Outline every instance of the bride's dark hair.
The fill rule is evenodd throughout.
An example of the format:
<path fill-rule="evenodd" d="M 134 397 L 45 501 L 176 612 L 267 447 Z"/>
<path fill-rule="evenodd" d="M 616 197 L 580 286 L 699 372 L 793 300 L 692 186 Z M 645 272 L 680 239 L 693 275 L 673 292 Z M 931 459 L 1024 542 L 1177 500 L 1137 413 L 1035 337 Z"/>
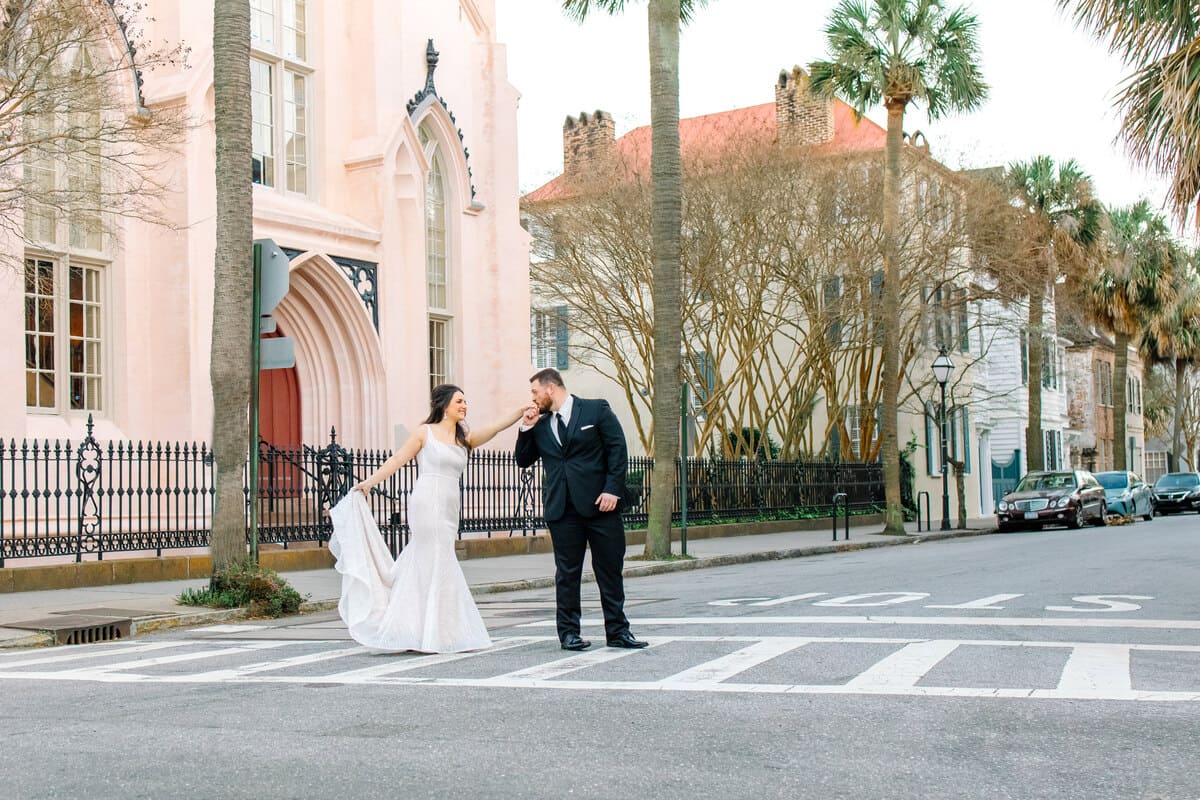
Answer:
<path fill-rule="evenodd" d="M 463 392 L 461 388 L 455 385 L 447 384 L 441 384 L 433 388 L 430 402 L 431 410 L 429 415 L 422 424 L 438 424 L 445 418 L 446 409 L 456 393 Z M 469 451 L 470 447 L 467 436 L 467 428 L 460 422 L 456 424 L 455 441 L 461 446 Z"/>

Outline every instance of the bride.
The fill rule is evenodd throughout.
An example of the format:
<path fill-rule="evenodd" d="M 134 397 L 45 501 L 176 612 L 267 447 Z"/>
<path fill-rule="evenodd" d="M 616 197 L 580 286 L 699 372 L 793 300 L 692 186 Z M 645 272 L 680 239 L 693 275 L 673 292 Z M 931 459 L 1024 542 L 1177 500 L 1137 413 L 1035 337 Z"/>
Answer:
<path fill-rule="evenodd" d="M 464 424 L 468 406 L 461 388 L 441 384 L 432 390 L 430 416 L 377 471 L 360 483 L 330 511 L 334 529 L 329 545 L 343 582 L 338 609 L 353 639 L 372 650 L 394 652 L 409 650 L 431 653 L 459 652 L 487 648 L 492 644 L 454 553 L 460 515 L 459 483 L 471 449 L 481 446 L 522 416 L 525 406 L 492 425 L 470 432 Z M 415 457 L 420 471 L 408 502 L 409 543 L 393 562 L 368 506 L 365 494 Z"/>

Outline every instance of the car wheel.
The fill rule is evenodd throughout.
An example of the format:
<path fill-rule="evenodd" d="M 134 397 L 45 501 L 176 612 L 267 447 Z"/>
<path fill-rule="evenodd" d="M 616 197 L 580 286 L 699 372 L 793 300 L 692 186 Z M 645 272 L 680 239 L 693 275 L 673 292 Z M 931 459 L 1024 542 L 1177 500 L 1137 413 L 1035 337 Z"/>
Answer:
<path fill-rule="evenodd" d="M 1155 515 L 1156 508 L 1152 502 L 1148 506 L 1148 511 L 1143 517 L 1145 521 L 1152 521 Z"/>
<path fill-rule="evenodd" d="M 1107 525 L 1107 509 L 1106 504 L 1102 502 L 1100 505 L 1099 513 L 1097 517 L 1093 519 L 1092 524 L 1098 527 Z"/>
<path fill-rule="evenodd" d="M 1084 512 L 1082 503 L 1075 506 L 1072 518 L 1068 521 L 1067 526 L 1072 529 L 1076 529 L 1081 528 L 1084 523 Z"/>

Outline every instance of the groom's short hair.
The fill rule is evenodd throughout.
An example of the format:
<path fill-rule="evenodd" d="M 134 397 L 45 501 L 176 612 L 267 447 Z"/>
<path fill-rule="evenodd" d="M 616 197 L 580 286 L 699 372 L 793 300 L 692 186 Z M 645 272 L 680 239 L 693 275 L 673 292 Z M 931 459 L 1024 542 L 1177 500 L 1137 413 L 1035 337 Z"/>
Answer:
<path fill-rule="evenodd" d="M 565 384 L 559 371 L 552 368 L 547 368 L 536 372 L 530 379 L 530 383 L 535 381 L 544 386 L 549 385 L 553 385 L 565 388 Z"/>

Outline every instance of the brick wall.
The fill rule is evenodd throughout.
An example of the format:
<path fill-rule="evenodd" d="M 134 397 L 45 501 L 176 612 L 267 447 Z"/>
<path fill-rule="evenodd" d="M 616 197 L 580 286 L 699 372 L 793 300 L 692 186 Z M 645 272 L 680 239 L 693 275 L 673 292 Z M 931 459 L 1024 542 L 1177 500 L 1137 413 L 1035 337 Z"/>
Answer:
<path fill-rule="evenodd" d="M 581 113 L 578 118 L 567 116 L 563 128 L 564 174 L 569 178 L 585 175 L 610 161 L 615 152 L 615 127 L 611 114 L 598 110 L 593 114 Z"/>
<path fill-rule="evenodd" d="M 808 74 L 796 66 L 791 72 L 781 71 L 775 89 L 776 119 L 779 143 L 784 147 L 819 144 L 831 141 L 834 135 L 833 104 L 831 100 L 813 97 L 808 88 Z"/>

